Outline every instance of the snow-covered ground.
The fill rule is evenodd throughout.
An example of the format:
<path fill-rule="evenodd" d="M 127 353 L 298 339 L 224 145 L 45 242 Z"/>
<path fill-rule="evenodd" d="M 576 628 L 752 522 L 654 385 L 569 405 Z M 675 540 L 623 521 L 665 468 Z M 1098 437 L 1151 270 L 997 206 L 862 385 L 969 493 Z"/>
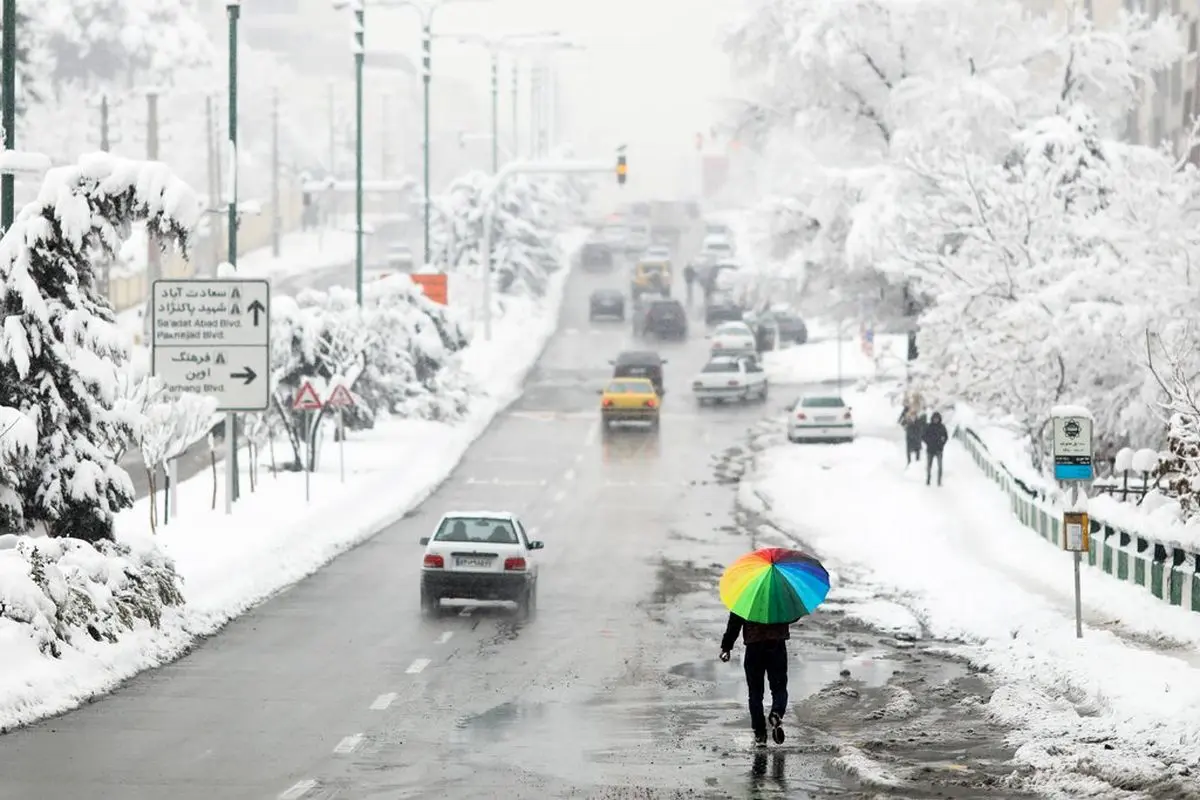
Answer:
<path fill-rule="evenodd" d="M 836 579 L 831 601 L 847 604 L 852 615 L 886 630 L 900 629 L 960 644 L 954 648 L 988 673 L 997 688 L 986 704 L 990 713 L 1013 726 L 1019 761 L 1034 768 L 1032 786 L 1053 796 L 1132 797 L 1154 788 L 1160 797 L 1191 797 L 1200 763 L 1200 615 L 1169 606 L 1138 588 L 1091 569 L 1083 569 L 1084 638 L 1075 638 L 1071 557 L 1022 526 L 1013 516 L 1006 499 L 975 466 L 958 442 L 949 443 L 944 487 L 925 486 L 924 465 L 906 468 L 897 410 L 879 385 L 846 393 L 859 423 L 859 440 L 847 446 L 788 445 L 779 433 L 766 434 L 752 475 L 741 486 L 742 502 L 764 508 L 775 523 L 815 550 Z"/>
<path fill-rule="evenodd" d="M 815 324 L 810 327 L 810 338 L 807 344 L 788 347 L 764 354 L 763 362 L 770 381 L 774 383 L 799 384 L 838 380 L 837 366 L 839 343 L 836 330 Z M 902 378 L 906 369 L 907 337 L 894 335 L 876 335 L 873 354 L 869 355 L 863 349 L 857 330 L 844 332 L 840 344 L 842 365 L 841 378 L 847 382 L 865 379 Z"/>
<path fill-rule="evenodd" d="M 24 626 L 0 616 L 0 661 L 6 666 L 0 680 L 0 727 L 16 725 L 65 710 L 139 672 L 178 656 L 189 644 L 286 585 L 297 581 L 404 514 L 423 499 L 445 478 L 498 412 L 519 396 L 524 378 L 555 329 L 568 269 L 555 273 L 546 299 L 505 298 L 506 314 L 495 321 L 492 341 L 475 340 L 460 356 L 462 367 L 480 388 L 466 419 L 452 424 L 423 421 L 389 421 L 370 431 L 351 432 L 345 447 L 346 481 L 340 482 L 337 445 L 325 442 L 319 470 L 311 476 L 311 501 L 305 502 L 304 473 L 271 475 L 264 469 L 253 493 L 243 475 L 243 494 L 231 517 L 223 513 L 224 465 L 217 465 L 217 509 L 213 511 L 213 476 L 206 472 L 178 487 L 178 517 L 159 529 L 153 543 L 171 558 L 183 580 L 184 605 L 166 609 L 158 629 L 142 626 L 124 633 L 116 644 L 74 640 L 58 660 L 42 654 Z M 147 500 L 117 518 L 118 541 L 133 547 L 133 558 L 152 551 Z M 3 580 L 4 549 L 0 549 L 0 590 L 10 591 L 0 602 L 36 604 L 43 595 L 29 590 L 28 580 Z M 582 239 L 573 233 L 565 244 L 568 255 Z"/>

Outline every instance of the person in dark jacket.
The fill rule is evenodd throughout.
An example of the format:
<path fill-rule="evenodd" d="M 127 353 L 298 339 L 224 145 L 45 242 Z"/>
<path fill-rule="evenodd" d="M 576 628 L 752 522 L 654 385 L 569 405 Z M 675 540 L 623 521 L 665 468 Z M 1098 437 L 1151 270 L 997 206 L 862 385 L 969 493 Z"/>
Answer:
<path fill-rule="evenodd" d="M 899 422 L 905 430 L 906 448 L 906 467 L 914 461 L 919 463 L 921 459 L 921 453 L 924 431 L 928 423 L 923 412 L 918 411 L 915 407 L 907 407 L 902 411 Z"/>
<path fill-rule="evenodd" d="M 923 433 L 923 437 L 926 448 L 927 484 L 930 485 L 933 461 L 936 457 L 937 463 L 937 485 L 942 486 L 943 460 L 943 452 L 948 439 L 948 434 L 940 413 L 934 412 Z"/>
<path fill-rule="evenodd" d="M 684 267 L 683 273 L 686 289 L 686 301 L 689 308 L 692 306 L 693 302 L 694 287 L 697 277 L 696 271 L 693 265 L 689 264 Z"/>
<path fill-rule="evenodd" d="M 745 620 L 734 613 L 730 613 L 725 633 L 722 639 L 720 660 L 727 663 L 740 632 L 745 646 L 744 667 L 748 689 L 748 704 L 756 746 L 765 746 L 767 741 L 767 727 L 769 723 L 773 740 L 780 745 L 785 739 L 782 723 L 787 703 L 787 668 L 788 656 L 786 642 L 790 637 L 789 624 L 761 624 Z M 769 684 L 772 701 L 769 715 L 764 716 L 764 684 Z"/>

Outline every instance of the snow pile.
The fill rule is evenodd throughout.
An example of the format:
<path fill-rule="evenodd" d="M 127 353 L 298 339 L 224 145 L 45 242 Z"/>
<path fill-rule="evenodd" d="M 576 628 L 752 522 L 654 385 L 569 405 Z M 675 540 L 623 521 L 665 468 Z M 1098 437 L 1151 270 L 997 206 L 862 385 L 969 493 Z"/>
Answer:
<path fill-rule="evenodd" d="M 908 607 L 933 638 L 962 643 L 961 653 L 988 672 L 997 688 L 987 707 L 997 718 L 1013 726 L 1018 761 L 1037 770 L 1015 779 L 1017 789 L 1032 789 L 1060 796 L 1116 796 L 1114 788 L 1187 798 L 1200 765 L 1200 661 L 1192 656 L 1200 645 L 1200 618 L 1095 570 L 1083 570 L 1084 639 L 1074 638 L 1071 555 L 1030 534 L 1012 517 L 1008 502 L 973 465 L 961 445 L 953 441 L 947 449 L 945 487 L 925 487 L 923 466 L 906 469 L 894 409 L 871 395 L 850 394 L 858 420 L 876 430 L 891 430 L 891 439 L 864 434 L 850 446 L 770 446 L 760 453 L 753 473 L 741 484 L 740 501 L 764 509 L 772 521 L 814 550 L 833 574 L 841 603 L 854 601 L 841 583 L 853 575 L 853 587 L 869 590 L 862 618 L 896 626 L 904 622 L 877 599 Z M 862 502 L 863 490 L 872 496 L 869 505 Z"/>
<path fill-rule="evenodd" d="M 840 354 L 842 362 L 841 379 L 848 381 L 902 378 L 905 372 L 907 340 L 905 336 L 889 335 L 876 335 L 871 351 L 864 348 L 856 330 L 853 334 L 844 331 L 845 335 L 839 343 L 835 329 L 828 339 L 818 336 L 811 330 L 809 343 L 766 352 L 762 360 L 770 381 L 783 384 L 803 384 L 838 380 L 836 365 Z"/>
<path fill-rule="evenodd" d="M 1117 140 L 1143 86 L 1156 82 L 1184 55 L 1178 16 L 1122 13 L 1101 28 L 1085 14 L 1032 13 L 1018 0 L 973 4 L 936 0 L 895 4 L 850 0 L 817 3 L 753 0 L 726 43 L 749 97 L 731 121 L 758 169 L 738 169 L 762 200 L 750 231 L 753 250 L 806 284 L 810 297 L 830 308 L 840 305 L 862 319 L 917 318 L 920 357 L 914 366 L 915 391 L 940 404 L 966 402 L 993 418 L 1010 417 L 1039 454 L 1049 450 L 1048 410 L 1061 402 L 1078 402 L 1096 413 L 1096 436 L 1102 447 L 1160 445 L 1164 397 L 1172 401 L 1166 412 L 1200 418 L 1180 404 L 1190 393 L 1168 378 L 1177 363 L 1191 384 L 1200 364 L 1200 350 L 1186 324 L 1199 300 L 1190 268 L 1200 256 L 1194 211 L 1200 172 L 1179 157 L 1192 149 L 1185 132 L 1165 131 L 1174 153 Z M 1182 425 L 1185 438 L 1200 426 Z"/>
<path fill-rule="evenodd" d="M 498 306 L 502 309 L 506 296 L 519 295 L 541 296 L 546 292 L 550 275 L 558 270 L 563 260 L 557 236 L 565 227 L 578 222 L 586 198 L 577 182 L 559 178 L 514 176 L 508 179 L 497 193 L 492 176 L 475 171 L 454 182 L 436 208 L 438 212 L 431 234 L 434 264 L 449 265 L 447 271 L 479 274 L 484 235 L 485 201 L 492 203 L 493 215 L 491 273 Z"/>
<path fill-rule="evenodd" d="M 450 312 L 418 295 L 407 280 L 383 281 L 372 287 L 365 315 L 382 319 L 379 338 L 390 337 L 392 365 L 412 372 L 425 389 L 390 384 L 369 375 L 371 363 L 354 378 L 355 352 L 379 353 L 383 343 L 358 335 L 368 329 L 337 293 L 296 300 L 285 323 L 293 339 L 289 348 L 280 348 L 279 370 L 285 378 L 306 369 L 329 372 L 352 365 L 342 376 L 355 383 L 355 397 L 366 404 L 362 389 L 371 380 L 380 380 L 372 430 L 351 431 L 345 444 L 346 481 L 340 481 L 337 459 L 328 455 L 315 461 L 310 502 L 305 502 L 305 475 L 285 470 L 255 480 L 259 458 L 241 458 L 244 491 L 231 518 L 215 507 L 214 487 L 224 485 L 224 464 L 180 485 L 173 516 L 151 541 L 150 501 L 143 500 L 116 518 L 117 540 L 144 561 L 120 572 L 136 582 L 138 575 L 155 574 L 165 582 L 172 564 L 182 582 L 183 604 L 179 606 L 164 584 L 159 626 L 118 636 L 115 645 L 73 635 L 58 660 L 41 654 L 27 624 L 0 622 L 0 659 L 7 665 L 0 687 L 0 728 L 20 724 L 69 709 L 142 670 L 177 657 L 201 637 L 404 516 L 441 483 L 496 414 L 519 396 L 525 376 L 555 330 L 569 270 L 557 269 L 543 298 L 513 297 L 510 315 L 497 321 L 492 340 L 464 342 Z M 463 391 L 465 406 L 454 413 L 429 414 L 419 397 L 391 394 L 402 390 L 439 398 L 423 381 L 444 382 L 441 398 Z M 14 566 L 0 573 L 0 591 L 28 592 L 26 559 L 14 557 Z M 248 417 L 247 438 L 274 452 L 272 426 Z M 317 454 L 337 452 L 330 425 L 319 428 Z M 581 233 L 562 237 L 563 252 L 574 252 L 586 237 Z M 313 376 L 320 391 L 335 381 Z M 100 553 L 117 552 L 110 543 L 99 543 Z M 22 548 L 34 540 L 19 539 Z"/>

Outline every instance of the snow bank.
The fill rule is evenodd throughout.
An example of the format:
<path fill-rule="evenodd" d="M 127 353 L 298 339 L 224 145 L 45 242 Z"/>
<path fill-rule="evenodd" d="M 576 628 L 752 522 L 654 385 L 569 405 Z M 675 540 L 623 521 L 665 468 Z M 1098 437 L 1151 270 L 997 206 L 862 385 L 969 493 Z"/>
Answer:
<path fill-rule="evenodd" d="M 822 328 L 814 327 L 808 343 L 765 353 L 763 360 L 769 380 L 775 383 L 800 384 L 837 381 L 838 342 L 836 330 L 830 330 L 826 339 L 815 336 Z M 855 334 L 846 333 L 841 343 L 842 379 L 848 381 L 902 378 L 905 371 L 907 351 L 907 340 L 905 336 L 889 335 L 876 335 L 873 355 L 865 354 L 856 331 Z"/>
<path fill-rule="evenodd" d="M 1094 570 L 1083 570 L 1084 639 L 1074 637 L 1071 555 L 1028 532 L 1012 516 L 1008 501 L 976 470 L 959 441 L 947 448 L 945 487 L 925 487 L 922 468 L 905 468 L 901 443 L 865 434 L 851 446 L 772 446 L 761 452 L 754 472 L 740 487 L 743 503 L 761 505 L 776 524 L 793 533 L 824 560 L 837 584 L 853 573 L 855 586 L 870 588 L 872 598 L 906 606 L 935 638 L 962 643 L 964 654 L 991 674 L 999 686 L 988 707 L 997 718 L 1016 727 L 1017 759 L 1038 769 L 1030 779 L 1035 788 L 1052 793 L 1104 784 L 1104 777 L 1124 776 L 1126 789 L 1157 789 L 1161 796 L 1186 796 L 1178 775 L 1200 768 L 1200 657 L 1200 615 L 1166 606 L 1143 590 Z M 893 410 L 851 393 L 857 417 L 880 429 L 894 424 Z M 903 616 L 876 604 L 857 616 L 901 626 Z"/>
<path fill-rule="evenodd" d="M 474 341 L 460 354 L 461 366 L 478 390 L 465 417 L 459 421 L 395 420 L 380 423 L 373 431 L 352 432 L 345 447 L 346 483 L 339 482 L 336 444 L 326 442 L 318 471 L 311 476 L 311 503 L 304 503 L 304 476 L 298 472 L 261 476 L 250 493 L 248 476 L 243 475 L 244 493 L 232 516 L 211 510 L 213 483 L 211 472 L 185 482 L 178 488 L 180 516 L 160 528 L 155 541 L 183 579 L 184 605 L 165 608 L 158 628 L 135 629 L 112 644 L 67 648 L 58 660 L 41 653 L 28 625 L 0 627 L 0 656 L 6 667 L 0 682 L 0 728 L 23 724 L 73 707 L 138 672 L 176 658 L 195 641 L 282 588 L 315 571 L 336 556 L 399 519 L 440 484 L 497 414 L 520 395 L 522 382 L 555 330 L 569 269 L 565 267 L 553 275 L 545 299 L 509 298 L 507 316 L 496 321 L 492 341 Z M 145 499 L 117 518 L 118 541 L 128 547 L 148 540 L 149 512 Z M 574 233 L 563 238 L 571 254 L 585 236 Z M 223 466 L 218 466 L 217 485 L 224 486 Z M 0 587 L 8 584 L 0 572 Z"/>

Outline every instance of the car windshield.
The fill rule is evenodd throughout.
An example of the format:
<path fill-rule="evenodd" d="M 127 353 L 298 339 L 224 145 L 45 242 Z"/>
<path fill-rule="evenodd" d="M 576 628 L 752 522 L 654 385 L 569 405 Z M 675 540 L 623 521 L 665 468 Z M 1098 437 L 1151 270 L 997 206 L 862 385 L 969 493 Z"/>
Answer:
<path fill-rule="evenodd" d="M 805 408 L 840 408 L 845 406 L 844 401 L 839 397 L 806 397 L 801 399 L 801 406 Z"/>
<path fill-rule="evenodd" d="M 744 324 L 736 323 L 725 323 L 718 327 L 715 332 L 718 335 L 750 335 L 750 331 Z"/>
<path fill-rule="evenodd" d="M 511 520 L 485 517 L 450 517 L 445 518 L 434 537 L 434 541 L 449 542 L 462 542 L 504 544 L 515 544 L 520 543 Z"/>
<path fill-rule="evenodd" d="M 656 317 L 683 318 L 685 314 L 681 306 L 673 304 L 656 304 L 649 309 L 649 314 Z"/>
<path fill-rule="evenodd" d="M 708 373 L 730 373 L 739 371 L 737 362 L 733 361 L 723 360 L 721 361 L 711 361 L 704 367 L 703 372 Z"/>
<path fill-rule="evenodd" d="M 643 380 L 613 380 L 607 387 L 606 392 L 610 394 L 647 394 L 653 391 L 651 384 L 647 381 Z"/>

